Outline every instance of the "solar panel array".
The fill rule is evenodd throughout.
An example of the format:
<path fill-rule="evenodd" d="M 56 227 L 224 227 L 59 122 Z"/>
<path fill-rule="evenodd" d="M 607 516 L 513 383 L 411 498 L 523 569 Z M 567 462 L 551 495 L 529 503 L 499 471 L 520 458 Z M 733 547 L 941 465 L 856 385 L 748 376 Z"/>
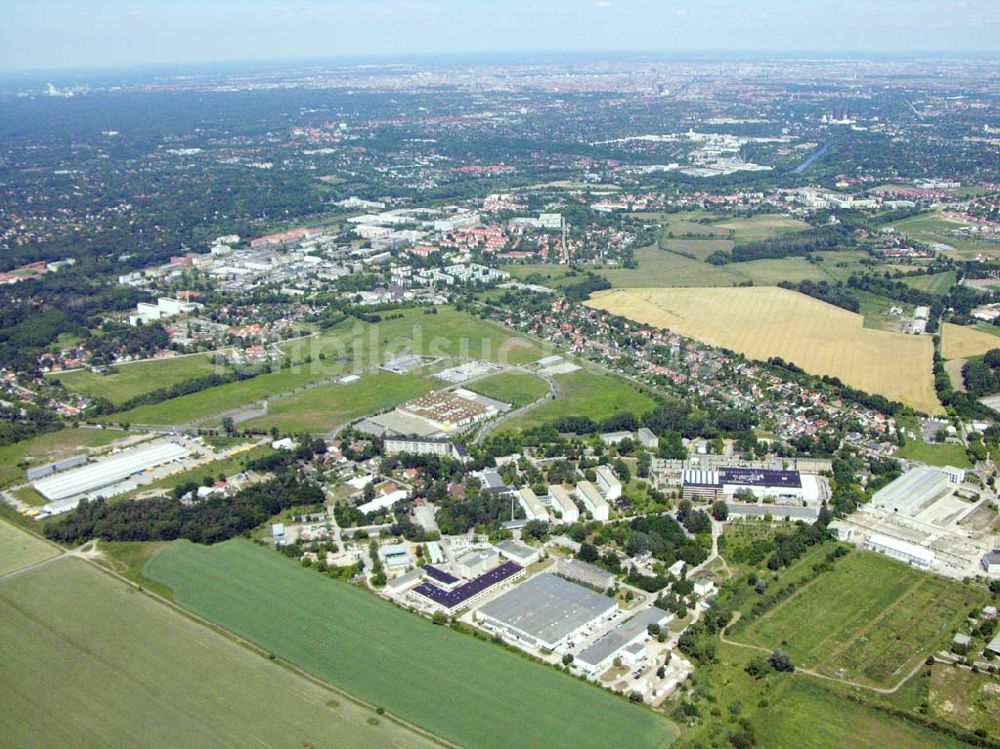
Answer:
<path fill-rule="evenodd" d="M 422 569 L 427 576 L 445 585 L 452 585 L 459 582 L 459 578 L 439 568 L 429 564 L 426 564 Z"/>
<path fill-rule="evenodd" d="M 446 609 L 453 609 L 483 591 L 514 576 L 523 569 L 519 564 L 512 562 L 505 562 L 499 566 L 451 590 L 444 590 L 430 583 L 423 583 L 413 590 Z"/>
<path fill-rule="evenodd" d="M 740 468 L 720 468 L 718 473 L 722 484 L 728 484 L 765 487 L 798 488 L 802 487 L 799 471 Z"/>

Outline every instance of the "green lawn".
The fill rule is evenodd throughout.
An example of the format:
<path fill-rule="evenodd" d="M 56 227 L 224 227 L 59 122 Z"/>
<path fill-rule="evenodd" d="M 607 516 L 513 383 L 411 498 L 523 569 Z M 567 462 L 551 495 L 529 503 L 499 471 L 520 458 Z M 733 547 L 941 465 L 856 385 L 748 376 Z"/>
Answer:
<path fill-rule="evenodd" d="M 937 718 L 959 724 L 969 730 L 984 729 L 994 737 L 1000 736 L 1000 684 L 995 677 L 982 673 L 973 673 L 969 670 L 945 665 L 935 665 L 932 670 L 929 692 L 930 714 Z"/>
<path fill-rule="evenodd" d="M 104 398 L 116 404 L 160 388 L 166 388 L 181 382 L 216 372 L 216 367 L 209 354 L 194 355 L 116 365 L 112 369 L 112 373 L 105 375 L 95 374 L 86 369 L 52 376 L 64 384 L 67 389 L 94 397 Z"/>
<path fill-rule="evenodd" d="M 362 375 L 360 381 L 346 385 L 337 383 L 321 386 L 271 402 L 268 415 L 244 422 L 241 427 L 268 431 L 274 425 L 284 432 L 326 433 L 345 422 L 369 414 L 380 412 L 431 391 L 441 384 L 417 374 L 397 374 L 379 370 Z"/>
<path fill-rule="evenodd" d="M 889 315 L 889 309 L 894 306 L 902 307 L 905 315 L 912 314 L 913 306 L 890 299 L 881 295 L 861 290 L 851 289 L 850 293 L 858 299 L 861 304 L 860 312 L 864 317 L 864 327 L 873 329 L 899 331 L 899 323 L 903 319 L 899 316 Z"/>
<path fill-rule="evenodd" d="M 702 261 L 717 251 L 730 251 L 734 245 L 732 241 L 725 239 L 665 239 L 661 238 L 661 248 L 683 255 L 692 255 L 697 259 Z"/>
<path fill-rule="evenodd" d="M 8 445 L 0 446 L 0 487 L 23 481 L 25 477 L 24 471 L 20 464 L 30 467 L 77 454 L 89 447 L 101 447 L 128 435 L 122 431 L 114 429 L 67 428 L 54 432 L 45 433 L 35 437 Z"/>
<path fill-rule="evenodd" d="M 559 392 L 557 398 L 505 423 L 499 428 L 503 431 L 540 425 L 568 416 L 587 416 L 598 421 L 623 411 L 629 411 L 638 415 L 652 409 L 655 405 L 651 398 L 640 392 L 624 379 L 610 374 L 582 369 L 575 372 L 554 377 L 559 386 Z"/>
<path fill-rule="evenodd" d="M 832 571 L 805 585 L 757 619 L 742 627 L 734 639 L 772 649 L 781 648 L 788 652 L 796 665 L 882 687 L 893 686 L 930 652 L 946 642 L 971 608 L 986 603 L 986 594 L 939 577 L 921 572 L 873 553 L 856 551 L 836 564 Z"/>
<path fill-rule="evenodd" d="M 537 376 L 520 372 L 504 372 L 489 377 L 471 384 L 468 389 L 494 399 L 510 404 L 514 409 L 535 401 L 547 394 L 549 387 L 545 380 Z"/>
<path fill-rule="evenodd" d="M 599 748 L 618 746 L 639 749 L 666 746 L 676 736 L 670 724 L 650 711 L 499 648 L 433 624 L 346 583 L 337 582 L 243 539 L 206 547 L 178 541 L 152 557 L 143 570 L 147 576 L 171 588 L 176 602 L 302 667 L 321 678 L 470 749 Z"/>
<path fill-rule="evenodd" d="M 906 443 L 897 453 L 898 457 L 938 466 L 953 466 L 963 468 L 971 468 L 972 464 L 964 447 L 958 444 L 930 443 L 919 440 L 912 440 L 908 439 Z"/>
<path fill-rule="evenodd" d="M 399 318 L 372 324 L 348 321 L 318 336 L 293 341 L 282 346 L 290 358 L 301 363 L 287 369 L 224 385 L 156 404 L 105 417 L 106 421 L 117 423 L 172 425 L 207 419 L 222 412 L 242 407 L 275 395 L 288 394 L 306 385 L 333 379 L 354 369 L 362 370 L 379 364 L 394 355 L 407 351 L 426 355 L 465 358 L 482 358 L 519 364 L 531 362 L 543 355 L 540 345 L 492 323 L 449 307 L 441 307 L 434 315 L 424 314 L 422 309 L 404 310 Z"/>
<path fill-rule="evenodd" d="M 786 679 L 777 694 L 769 695 L 770 708 L 758 712 L 759 719 L 755 721 L 758 746 L 774 749 L 883 749 L 894 747 L 910 749 L 959 749 L 968 745 L 861 704 L 843 698 L 804 678 L 792 680 Z"/>
<path fill-rule="evenodd" d="M 0 732 L 5 747 L 97 747 L 131 749 L 135 747 L 339 747 L 362 749 L 434 746 L 429 739 L 404 728 L 252 652 L 116 580 L 83 561 L 69 558 L 0 582 L 0 637 L 5 655 L 0 661 L 0 683 L 4 683 L 4 710 L 0 712 Z"/>
<path fill-rule="evenodd" d="M 908 277 L 902 279 L 905 283 L 913 288 L 935 294 L 942 295 L 947 294 L 956 282 L 956 272 L 951 271 L 941 273 Z"/>
<path fill-rule="evenodd" d="M 59 553 L 59 549 L 55 546 L 32 535 L 3 520 L 0 520 L 0 575 L 4 575 L 50 558 Z"/>

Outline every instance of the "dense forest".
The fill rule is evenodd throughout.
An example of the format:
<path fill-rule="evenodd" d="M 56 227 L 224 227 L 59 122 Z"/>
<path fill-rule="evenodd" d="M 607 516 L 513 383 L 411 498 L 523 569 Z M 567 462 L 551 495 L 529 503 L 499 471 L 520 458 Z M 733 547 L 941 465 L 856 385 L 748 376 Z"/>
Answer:
<path fill-rule="evenodd" d="M 1000 347 L 987 351 L 979 361 L 969 361 L 962 367 L 962 374 L 966 390 L 973 397 L 980 397 L 1000 392 Z"/>

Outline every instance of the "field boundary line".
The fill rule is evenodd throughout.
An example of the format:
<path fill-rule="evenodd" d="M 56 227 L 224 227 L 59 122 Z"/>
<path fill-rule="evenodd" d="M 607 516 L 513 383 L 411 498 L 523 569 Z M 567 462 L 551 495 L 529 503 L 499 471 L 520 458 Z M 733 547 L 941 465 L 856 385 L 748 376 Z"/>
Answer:
<path fill-rule="evenodd" d="M 889 695 L 894 694 L 919 671 L 921 667 L 925 665 L 924 660 L 919 660 L 917 664 L 894 686 L 886 688 L 863 684 L 847 679 L 827 675 L 808 668 L 796 667 L 793 674 L 805 674 L 818 679 L 873 692 L 878 694 Z M 740 612 L 737 611 L 733 620 L 720 630 L 719 637 L 722 642 L 735 647 L 752 650 L 769 654 L 774 652 L 766 647 L 736 641 L 727 637 L 726 631 L 741 618 Z"/>
<path fill-rule="evenodd" d="M 92 558 L 78 556 L 97 570 L 124 583 L 138 592 L 169 608 L 195 623 L 211 630 L 230 641 L 271 662 L 294 673 L 304 679 L 375 713 L 378 718 L 384 718 L 418 734 L 447 749 L 464 749 L 464 747 L 384 709 L 382 713 L 376 713 L 380 707 L 318 677 L 299 666 L 265 649 L 256 643 L 236 633 L 125 577 Z M 72 555 L 68 553 L 52 559 L 60 559 Z"/>

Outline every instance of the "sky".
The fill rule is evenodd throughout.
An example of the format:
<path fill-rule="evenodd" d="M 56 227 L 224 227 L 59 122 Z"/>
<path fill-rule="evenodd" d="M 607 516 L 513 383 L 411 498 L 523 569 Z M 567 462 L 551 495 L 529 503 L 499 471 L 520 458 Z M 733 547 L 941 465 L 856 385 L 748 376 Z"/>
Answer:
<path fill-rule="evenodd" d="M 513 52 L 655 52 L 663 54 L 708 51 L 883 52 L 997 52 L 1000 48 L 1000 0 L 258 0 L 0 0 L 0 71 L 43 69 L 77 69 L 223 61 L 304 59 Z"/>

